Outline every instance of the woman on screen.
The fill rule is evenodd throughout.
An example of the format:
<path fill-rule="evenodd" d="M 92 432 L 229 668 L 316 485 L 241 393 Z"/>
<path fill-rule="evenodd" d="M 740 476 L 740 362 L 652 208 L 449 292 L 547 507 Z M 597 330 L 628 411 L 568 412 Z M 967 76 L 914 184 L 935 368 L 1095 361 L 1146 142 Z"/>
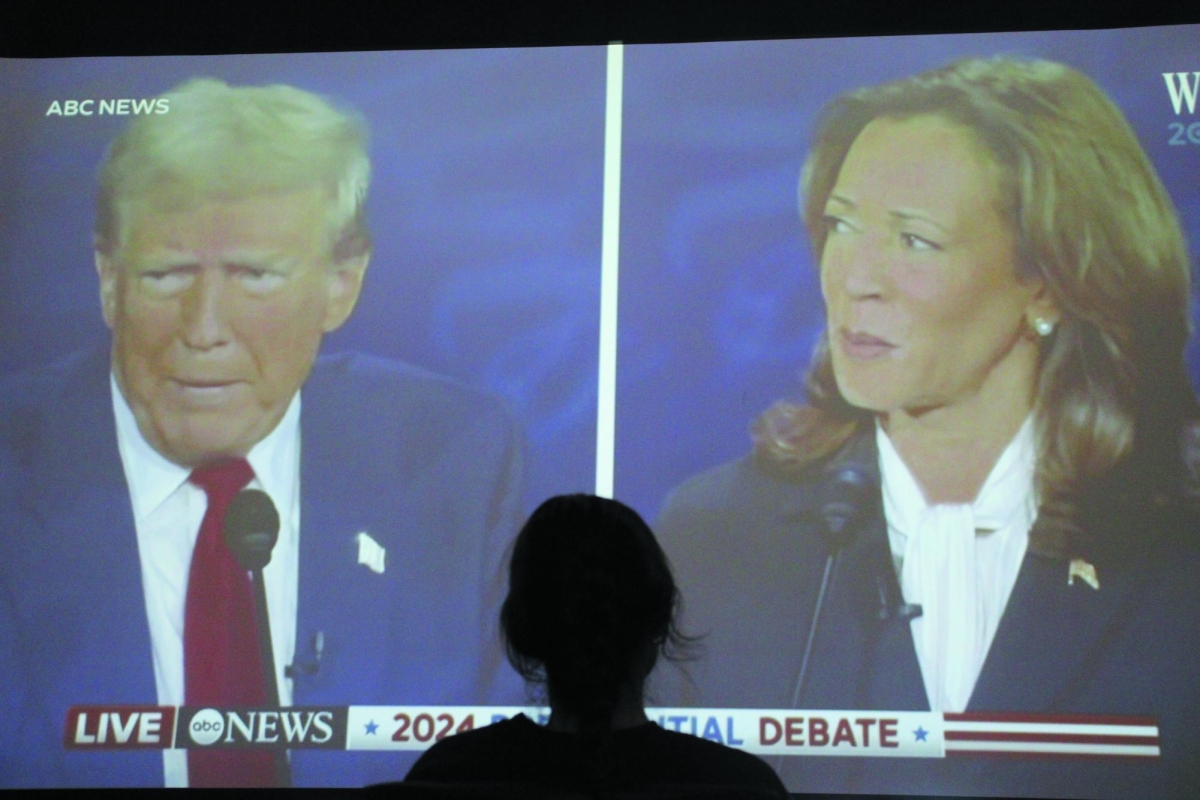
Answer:
<path fill-rule="evenodd" d="M 1190 259 L 1173 205 L 1124 116 L 1090 79 L 1058 63 L 999 59 L 967 61 L 841 97 L 826 109 L 802 175 L 802 217 L 818 258 L 827 325 L 808 372 L 806 404 L 777 403 L 755 423 L 753 455 L 692 479 L 671 495 L 659 526 L 689 602 L 688 625 L 712 632 L 708 664 L 697 668 L 698 693 L 679 698 L 712 706 L 1083 714 L 1155 719 L 1162 757 L 1129 741 L 1092 754 L 1148 757 L 1072 761 L 983 757 L 922 763 L 907 760 L 805 759 L 805 780 L 787 780 L 790 789 L 1104 796 L 1169 794 L 1200 785 L 1200 678 L 1200 562 L 1193 467 L 1199 408 L 1182 360 L 1189 333 Z M 847 490 L 846 474 L 866 480 L 867 491 Z M 830 534 L 849 515 L 844 536 Z"/>
<path fill-rule="evenodd" d="M 689 640 L 677 631 L 674 620 L 679 597 L 668 563 L 651 530 L 635 511 L 616 501 L 588 495 L 553 496 L 536 509 L 515 540 L 510 566 L 509 592 L 501 612 L 501 624 L 512 666 L 530 683 L 545 683 L 551 711 L 548 725 L 541 727 L 523 715 L 441 741 L 413 766 L 406 781 L 522 785 L 551 791 L 628 790 L 653 786 L 719 790 L 726 796 L 785 797 L 782 785 L 767 765 L 757 758 L 690 735 L 663 730 L 647 719 L 643 709 L 643 684 L 660 654 L 670 658 L 688 647 Z"/>

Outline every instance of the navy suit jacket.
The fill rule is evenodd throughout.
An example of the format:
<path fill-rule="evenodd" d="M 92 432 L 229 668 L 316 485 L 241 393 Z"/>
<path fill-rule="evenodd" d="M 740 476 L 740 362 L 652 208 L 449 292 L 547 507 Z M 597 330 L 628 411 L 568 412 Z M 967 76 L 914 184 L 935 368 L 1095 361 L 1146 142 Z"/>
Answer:
<path fill-rule="evenodd" d="M 316 674 L 296 677 L 292 701 L 297 705 L 478 703 L 491 700 L 501 656 L 493 621 L 499 596 L 498 567 L 521 504 L 520 440 L 510 416 L 495 399 L 410 366 L 357 354 L 320 358 L 302 391 L 300 539 L 296 662 L 312 661 L 311 640 L 318 631 L 324 635 L 323 657 Z M 6 381 L 0 388 L 0 786 L 162 786 L 162 761 L 159 751 L 67 752 L 62 745 L 65 714 L 71 704 L 156 703 L 156 690 L 134 522 L 116 439 L 109 385 L 109 354 L 95 350 Z M 413 758 L 403 754 L 306 751 L 291 753 L 295 785 L 357 785 L 400 778 Z M 356 534 L 364 530 L 387 550 L 385 572 L 380 575 L 357 563 Z"/>
<path fill-rule="evenodd" d="M 1068 586 L 1068 561 L 1027 553 L 967 711 L 1077 713 L 1157 717 L 1162 759 L 1067 759 L 972 756 L 941 759 L 791 757 L 782 759 L 781 774 L 791 791 L 1074 797 L 1169 797 L 1194 795 L 1200 785 L 1200 527 L 1187 507 L 1140 513 L 1114 502 L 1112 508 L 1088 517 L 1094 545 L 1084 556 L 1097 568 L 1099 591 L 1078 580 Z M 702 659 L 687 666 L 694 684 L 674 678 L 667 670 L 656 676 L 657 702 L 712 707 L 789 708 L 828 551 L 815 525 L 823 468 L 798 481 L 775 477 L 749 456 L 694 477 L 671 494 L 657 528 L 682 590 L 685 631 L 708 634 Z M 839 557 L 819 623 L 800 709 L 929 710 L 908 621 L 879 614 L 902 602 L 877 489 L 864 525 Z M 879 480 L 874 435 L 855 437 L 834 459 L 855 464 Z"/>

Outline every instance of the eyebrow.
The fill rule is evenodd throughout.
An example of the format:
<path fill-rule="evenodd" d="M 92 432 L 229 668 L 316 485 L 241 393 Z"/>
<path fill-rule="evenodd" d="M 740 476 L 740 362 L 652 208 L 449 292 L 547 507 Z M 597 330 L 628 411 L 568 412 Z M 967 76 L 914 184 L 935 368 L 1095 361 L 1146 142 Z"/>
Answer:
<path fill-rule="evenodd" d="M 223 264 L 261 264 L 269 266 L 291 266 L 297 259 L 275 250 L 236 250 L 225 253 L 221 260 Z M 165 248 L 148 253 L 137 261 L 144 265 L 169 266 L 186 266 L 196 261 L 196 255 L 193 251 Z"/>
<path fill-rule="evenodd" d="M 953 232 L 945 225 L 938 222 L 922 212 L 908 209 L 889 210 L 889 215 L 903 221 L 920 221 L 934 226 L 948 235 Z M 827 202 L 833 202 L 851 209 L 857 208 L 857 204 L 848 198 L 831 193 Z"/>
<path fill-rule="evenodd" d="M 222 264 L 258 264 L 270 266 L 287 267 L 291 266 L 299 260 L 277 250 L 235 250 L 227 253 L 222 260 Z"/>
<path fill-rule="evenodd" d="M 857 205 L 852 201 L 842 196 L 830 193 L 827 202 L 835 202 L 854 209 Z"/>
<path fill-rule="evenodd" d="M 914 220 L 924 222 L 933 226 L 947 234 L 951 233 L 949 228 L 926 215 L 922 213 L 908 210 L 896 210 L 888 212 L 893 216 L 904 221 Z"/>

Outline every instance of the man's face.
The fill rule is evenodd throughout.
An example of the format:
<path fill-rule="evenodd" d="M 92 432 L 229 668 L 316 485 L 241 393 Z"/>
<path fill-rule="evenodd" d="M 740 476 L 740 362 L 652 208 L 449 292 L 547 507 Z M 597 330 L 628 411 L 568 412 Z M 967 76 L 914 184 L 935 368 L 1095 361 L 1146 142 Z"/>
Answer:
<path fill-rule="evenodd" d="M 319 190 L 315 188 L 288 194 L 264 195 L 242 200 L 210 201 L 192 210 L 163 212 L 147 207 L 133 213 L 122 246 L 113 257 L 96 254 L 104 316 L 113 333 L 113 362 L 117 381 L 145 439 L 170 461 L 188 467 L 224 457 L 243 456 L 276 426 L 313 365 L 323 333 L 339 327 L 348 317 L 359 294 L 366 257 L 332 265 L 327 237 L 326 205 Z"/>

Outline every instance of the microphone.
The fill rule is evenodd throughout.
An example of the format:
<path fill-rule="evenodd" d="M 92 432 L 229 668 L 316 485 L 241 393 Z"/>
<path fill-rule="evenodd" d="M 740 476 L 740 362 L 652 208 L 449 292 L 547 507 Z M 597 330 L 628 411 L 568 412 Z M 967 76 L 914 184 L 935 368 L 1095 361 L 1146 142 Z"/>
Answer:
<path fill-rule="evenodd" d="M 853 537 L 863 514 L 870 504 L 876 491 L 876 486 L 870 475 L 857 464 L 843 464 L 829 473 L 826 478 L 819 515 L 819 530 L 831 553 L 836 553 L 846 546 Z"/>
<path fill-rule="evenodd" d="M 271 499 L 265 492 L 255 489 L 246 489 L 237 494 L 230 503 L 226 511 L 223 530 L 225 542 L 242 568 L 251 571 L 261 571 L 270 561 L 272 550 L 277 541 L 280 527 L 280 518 Z"/>
<path fill-rule="evenodd" d="M 272 550 L 278 539 L 281 518 L 267 493 L 257 489 L 247 489 L 238 493 L 230 503 L 225 513 L 223 529 L 225 543 L 241 567 L 251 573 L 254 590 L 260 658 L 264 668 L 264 678 L 268 706 L 279 709 L 280 703 L 264 578 L 261 570 L 270 562 Z M 286 787 L 291 786 L 290 765 L 283 750 L 275 752 L 275 786 Z"/>
<path fill-rule="evenodd" d="M 903 598 L 897 599 L 892 599 L 889 584 L 884 575 L 878 575 L 876 579 L 879 600 L 878 617 L 881 622 L 893 619 L 905 622 L 921 617 L 923 613 L 922 605 L 903 602 Z"/>
<path fill-rule="evenodd" d="M 831 588 L 833 575 L 842 551 L 853 539 L 878 490 L 872 478 L 861 466 L 854 464 L 841 464 L 826 474 L 820 493 L 821 503 L 817 519 L 819 532 L 827 547 L 827 555 L 822 578 L 810 624 L 804 652 L 792 697 L 791 708 L 797 708 L 803 690 L 810 658 L 825 598 Z"/>
<path fill-rule="evenodd" d="M 324 649 L 324 632 L 319 630 L 311 637 L 310 643 L 313 656 L 311 660 L 301 663 L 297 661 L 285 666 L 285 676 L 294 680 L 301 676 L 313 676 L 319 673 Z"/>

